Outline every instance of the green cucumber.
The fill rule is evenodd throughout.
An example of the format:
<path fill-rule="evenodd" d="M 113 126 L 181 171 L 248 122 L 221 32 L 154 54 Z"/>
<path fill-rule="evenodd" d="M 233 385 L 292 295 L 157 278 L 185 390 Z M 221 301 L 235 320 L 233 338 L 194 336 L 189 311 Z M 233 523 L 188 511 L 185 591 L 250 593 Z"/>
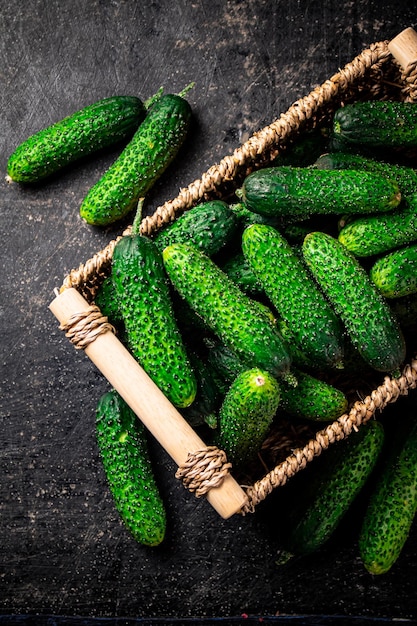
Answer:
<path fill-rule="evenodd" d="M 306 219 L 313 215 L 381 213 L 394 209 L 400 203 L 401 195 L 397 183 L 384 177 L 380 173 L 355 170 L 322 170 L 315 168 L 300 168 L 287 166 L 257 170 L 246 177 L 241 188 L 236 191 L 242 202 L 253 212 L 276 217 L 285 217 L 299 220 Z"/>
<path fill-rule="evenodd" d="M 327 542 L 336 530 L 340 523 L 367 482 L 380 456 L 384 440 L 384 429 L 379 421 L 371 421 L 362 425 L 357 432 L 352 432 L 347 439 L 337 442 L 323 454 L 320 470 L 308 487 L 308 493 L 305 499 L 305 503 L 294 520 L 286 542 L 289 552 L 299 555 L 305 555 L 315 552 Z"/>
<path fill-rule="evenodd" d="M 114 96 L 96 102 L 39 131 L 20 144 L 10 156 L 7 165 L 7 173 L 8 179 L 21 183 L 35 183 L 57 172 L 66 166 L 87 155 L 131 137 L 146 115 L 146 108 L 140 99 L 134 96 Z"/>
<path fill-rule="evenodd" d="M 80 215 L 88 224 L 103 226 L 119 221 L 136 207 L 140 198 L 146 195 L 177 155 L 187 136 L 190 127 L 192 112 L 190 105 L 181 95 L 167 94 L 160 97 L 150 108 L 146 117 L 128 144 L 116 160 L 87 194 L 80 207 Z"/>
<path fill-rule="evenodd" d="M 411 527 L 417 512 L 417 422 L 414 415 L 410 424 L 403 435 L 402 443 L 395 441 L 390 453 L 378 476 L 377 482 L 371 494 L 365 514 L 359 536 L 359 550 L 361 558 L 367 571 L 374 575 L 384 574 L 390 570 L 400 555 L 408 538 Z"/>
<path fill-rule="evenodd" d="M 245 229 L 242 239 L 242 249 L 247 260 L 280 318 L 286 322 L 297 346 L 302 347 L 303 353 L 312 361 L 327 367 L 342 368 L 343 352 L 343 329 L 339 319 L 311 276 L 302 259 L 282 235 L 275 228 L 265 225 L 255 224 Z"/>
<path fill-rule="evenodd" d="M 380 173 L 387 178 L 392 179 L 398 184 L 402 198 L 406 197 L 417 192 L 417 171 L 412 167 L 379 160 L 361 155 L 341 152 L 334 152 L 332 153 L 322 154 L 313 165 L 319 169 L 357 169 Z"/>
<path fill-rule="evenodd" d="M 268 372 L 255 367 L 239 374 L 230 386 L 219 411 L 219 432 L 215 442 L 226 454 L 228 460 L 237 467 L 241 467 L 254 459 L 267 435 L 278 408 L 280 397 L 280 387 L 277 380 Z"/>
<path fill-rule="evenodd" d="M 128 530 L 137 541 L 147 546 L 157 546 L 164 540 L 166 531 L 166 513 L 163 501 L 156 482 L 149 453 L 145 428 L 127 404 L 114 389 L 105 393 L 99 400 L 96 413 L 96 437 L 104 469 L 116 508 Z"/>
<path fill-rule="evenodd" d="M 417 293 L 417 244 L 397 249 L 377 259 L 370 269 L 370 278 L 385 298 L 396 298 L 411 295 Z"/>
<path fill-rule="evenodd" d="M 183 408 L 189 406 L 195 398 L 197 383 L 174 314 L 167 276 L 164 270 L 161 254 L 156 246 L 149 238 L 136 234 L 123 236 L 114 247 L 111 273 L 125 327 L 127 346 L 146 372 L 175 406 Z"/>
<path fill-rule="evenodd" d="M 417 148 L 417 108 L 413 102 L 385 101 L 363 101 L 345 105 L 335 112 L 333 120 L 333 133 L 336 138 L 340 137 L 344 142 L 374 148 L 378 147 L 397 148 Z"/>
<path fill-rule="evenodd" d="M 338 236 L 339 241 L 357 257 L 367 257 L 383 253 L 406 244 L 417 241 L 417 193 L 407 197 L 397 210 L 387 214 L 358 217 L 350 221 L 340 229 Z"/>
<path fill-rule="evenodd" d="M 284 382 L 281 383 L 281 402 L 280 407 L 290 416 L 317 422 L 325 422 L 334 421 L 346 412 L 348 407 L 348 400 L 345 394 L 339 389 L 323 380 L 316 377 L 297 368 L 293 367 L 292 370 L 297 380 L 297 386 L 295 387 L 288 385 Z"/>
<path fill-rule="evenodd" d="M 210 256 L 214 255 L 229 242 L 237 230 L 238 218 L 225 201 L 214 200 L 202 203 L 186 211 L 173 222 L 158 232 L 153 240 L 161 251 L 167 246 L 178 242 L 191 243 Z"/>
<path fill-rule="evenodd" d="M 248 368 L 257 367 L 264 369 L 277 376 L 285 376 L 289 371 L 290 359 L 286 346 L 273 324 L 269 323 L 265 314 L 254 301 L 244 294 L 226 274 L 206 255 L 191 245 L 178 243 L 165 248 L 162 254 L 166 271 L 174 287 L 179 293 L 205 322 L 212 332 L 220 338 L 247 364 Z"/>
<path fill-rule="evenodd" d="M 367 273 L 354 256 L 338 240 L 327 234 L 317 231 L 306 236 L 303 245 L 303 256 L 312 273 L 344 324 L 351 341 L 364 360 L 375 370 L 397 374 L 405 358 L 405 341 L 399 325 L 385 300 L 370 279 Z"/>

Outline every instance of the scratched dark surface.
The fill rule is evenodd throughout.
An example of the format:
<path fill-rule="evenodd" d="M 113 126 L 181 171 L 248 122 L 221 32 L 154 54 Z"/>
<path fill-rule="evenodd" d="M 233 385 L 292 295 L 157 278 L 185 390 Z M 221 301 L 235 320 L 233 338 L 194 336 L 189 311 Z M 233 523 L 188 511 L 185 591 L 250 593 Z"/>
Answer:
<path fill-rule="evenodd" d="M 59 623 L 59 616 L 90 618 L 198 618 L 297 615 L 300 623 L 350 623 L 349 617 L 385 621 L 416 618 L 417 534 L 415 527 L 395 569 L 377 579 L 366 574 L 358 557 L 354 518 L 319 555 L 281 567 L 277 564 L 280 544 L 273 517 L 285 514 L 265 508 L 256 514 L 222 521 L 206 502 L 195 499 L 174 479 L 175 465 L 157 445 L 154 449 L 156 468 L 168 510 L 169 522 L 166 542 L 158 549 L 146 549 L 133 541 L 115 512 L 98 456 L 94 431 L 94 406 L 107 384 L 84 355 L 71 348 L 47 307 L 65 274 L 103 247 L 121 229 L 92 229 L 80 221 L 77 210 L 87 191 L 116 156 L 111 149 L 32 189 L 7 184 L 0 176 L 1 249 L 1 279 L 0 520 L 0 623 L 13 623 L 6 615 L 32 615 L 57 616 L 41 623 Z M 120 93 L 137 94 L 146 99 L 163 84 L 166 91 L 178 91 L 193 80 L 196 86 L 188 95 L 196 116 L 195 132 L 179 163 L 164 176 L 149 198 L 149 209 L 170 198 L 252 133 L 272 120 L 374 41 L 391 38 L 416 21 L 415 4 L 370 0 L 335 2 L 237 0 L 159 1 L 109 0 L 29 0 L 25 3 L 0 0 L 0 168 L 4 174 L 8 156 L 18 143 L 37 130 L 102 97 Z M 400 404 L 396 413 L 414 408 L 411 400 Z"/>

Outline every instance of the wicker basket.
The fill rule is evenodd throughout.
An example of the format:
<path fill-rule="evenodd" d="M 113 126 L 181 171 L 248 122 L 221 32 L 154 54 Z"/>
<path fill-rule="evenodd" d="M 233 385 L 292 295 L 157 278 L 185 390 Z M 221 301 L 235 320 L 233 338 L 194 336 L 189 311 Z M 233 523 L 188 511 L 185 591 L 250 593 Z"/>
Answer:
<path fill-rule="evenodd" d="M 159 207 L 141 222 L 141 234 L 150 235 L 188 209 L 201 201 L 216 198 L 230 198 L 248 173 L 256 169 L 266 166 L 302 134 L 318 126 L 327 124 L 333 113 L 343 103 L 369 99 L 413 101 L 417 96 L 416 68 L 417 64 L 417 34 L 409 27 L 390 42 L 383 41 L 372 44 L 337 73 L 295 103 L 273 123 L 253 135 L 250 139 L 203 174 L 200 178 L 181 190 L 178 196 Z M 346 437 L 388 405 L 415 388 L 417 383 L 417 360 L 411 355 L 400 377 L 368 382 L 368 390 L 354 389 L 360 400 L 352 401 L 348 412 L 332 423 L 314 432 L 285 423 L 265 441 L 262 451 L 274 464 L 266 467 L 263 474 L 244 488 L 245 499 L 234 512 L 243 514 L 250 512 L 276 488 L 284 484 L 333 443 Z M 110 271 L 112 253 L 118 238 L 109 243 L 107 247 L 67 275 L 57 295 L 74 288 L 88 303 L 87 311 L 69 315 L 61 327 L 76 347 L 85 349 L 100 336 L 113 330 L 94 304 L 95 291 Z M 229 473 L 230 467 L 222 452 L 210 446 L 197 451 L 191 449 L 185 462 L 181 463 L 177 475 L 192 492 L 199 496 L 215 491 Z M 131 233 L 130 226 L 119 237 Z"/>

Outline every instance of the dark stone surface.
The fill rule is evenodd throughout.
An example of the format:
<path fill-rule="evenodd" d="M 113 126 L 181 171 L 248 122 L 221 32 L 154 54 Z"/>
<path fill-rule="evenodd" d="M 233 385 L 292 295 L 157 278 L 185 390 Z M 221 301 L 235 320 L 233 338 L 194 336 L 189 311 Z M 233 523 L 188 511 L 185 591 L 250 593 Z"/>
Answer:
<path fill-rule="evenodd" d="M 121 524 L 113 506 L 99 460 L 94 433 L 94 406 L 107 384 L 84 355 L 74 350 L 64 338 L 47 307 L 66 273 L 103 247 L 121 228 L 93 229 L 81 222 L 77 211 L 86 192 L 116 156 L 111 150 L 78 165 L 41 185 L 25 188 L 0 180 L 2 261 L 1 276 L 1 329 L 0 530 L 0 613 L 43 614 L 97 617 L 223 617 L 245 615 L 332 615 L 411 619 L 416 616 L 416 527 L 398 563 L 390 573 L 377 579 L 365 574 L 357 553 L 354 516 L 335 540 L 318 555 L 283 567 L 277 565 L 280 545 L 273 518 L 282 514 L 272 500 L 255 515 L 222 521 L 208 505 L 190 496 L 174 478 L 175 466 L 156 444 L 154 453 L 170 518 L 166 544 L 152 551 L 135 543 Z M 162 179 L 149 198 L 150 210 L 188 184 L 259 128 L 272 121 L 293 102 L 342 67 L 370 43 L 395 36 L 416 19 L 413 3 L 367 0 L 344 2 L 203 0 L 173 3 L 161 0 L 140 3 L 133 0 L 29 0 L 25 3 L 0 1 L 0 167 L 4 174 L 8 155 L 26 136 L 99 98 L 125 92 L 147 98 L 163 84 L 166 91 L 178 91 L 193 80 L 196 84 L 189 96 L 198 124 L 179 164 Z"/>

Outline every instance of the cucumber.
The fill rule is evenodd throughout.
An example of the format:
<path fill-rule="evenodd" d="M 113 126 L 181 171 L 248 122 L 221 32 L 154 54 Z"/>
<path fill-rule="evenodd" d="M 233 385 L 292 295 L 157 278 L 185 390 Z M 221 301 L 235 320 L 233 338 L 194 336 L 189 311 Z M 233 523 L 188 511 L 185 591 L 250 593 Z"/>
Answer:
<path fill-rule="evenodd" d="M 396 211 L 381 215 L 374 215 L 359 217 L 350 221 L 340 229 L 338 236 L 339 241 L 357 257 L 368 257 L 383 253 L 406 244 L 417 241 L 417 193 L 407 197 Z"/>
<path fill-rule="evenodd" d="M 352 432 L 348 438 L 337 443 L 324 453 L 319 473 L 310 484 L 303 508 L 298 514 L 298 518 L 293 520 L 293 526 L 286 541 L 288 550 L 293 554 L 300 555 L 306 555 L 315 552 L 327 542 L 336 530 L 340 523 L 367 482 L 380 456 L 384 440 L 384 429 L 379 421 L 371 421 L 362 425 L 357 432 Z"/>
<path fill-rule="evenodd" d="M 417 108 L 413 102 L 376 101 L 363 101 L 345 105 L 337 110 L 334 115 L 332 128 L 334 136 L 340 138 L 347 143 L 376 148 L 380 147 L 395 148 L 417 148 Z"/>
<path fill-rule="evenodd" d="M 196 246 L 206 254 L 212 256 L 227 244 L 237 231 L 238 218 L 225 201 L 213 200 L 198 205 L 188 210 L 180 216 L 172 223 L 157 233 L 154 240 L 161 252 L 167 246 L 177 242 L 190 243 Z"/>
<path fill-rule="evenodd" d="M 183 408 L 189 406 L 195 398 L 197 383 L 174 315 L 167 277 L 163 266 L 161 254 L 154 243 L 147 237 L 135 234 L 122 237 L 114 247 L 111 273 L 124 323 L 128 348 L 146 372 L 175 406 Z"/>
<path fill-rule="evenodd" d="M 104 469 L 116 508 L 128 530 L 137 541 L 147 546 L 157 546 L 164 540 L 166 532 L 166 513 L 163 501 L 156 482 L 149 453 L 145 428 L 130 408 L 115 390 L 110 390 L 100 398 L 96 412 L 96 437 Z"/>
<path fill-rule="evenodd" d="M 241 200 L 251 211 L 264 215 L 302 220 L 314 215 L 379 213 L 389 211 L 398 206 L 401 196 L 398 184 L 386 178 L 379 173 L 355 170 L 322 170 L 315 168 L 307 168 L 283 166 L 258 170 L 246 177 L 241 188 L 236 193 Z"/>
<path fill-rule="evenodd" d="M 365 361 L 375 370 L 394 374 L 398 374 L 405 357 L 405 342 L 402 332 L 387 303 L 370 279 L 367 273 L 354 256 L 338 240 L 327 234 L 317 231 L 306 236 L 302 248 L 304 258 L 313 275 L 344 324 L 350 340 Z"/>
<path fill-rule="evenodd" d="M 254 459 L 267 435 L 279 405 L 280 395 L 280 389 L 278 381 L 268 372 L 255 367 L 239 374 L 233 382 L 224 399 L 219 412 L 219 433 L 216 439 L 216 444 L 225 452 L 228 459 L 235 467 L 241 467 Z"/>
<path fill-rule="evenodd" d="M 398 184 L 402 198 L 406 197 L 417 192 L 417 171 L 411 167 L 379 160 L 361 155 L 341 152 L 334 152 L 321 155 L 313 165 L 319 169 L 359 169 L 373 172 L 377 172 L 388 178 L 393 180 Z"/>
<path fill-rule="evenodd" d="M 94 103 L 39 131 L 31 136 L 18 146 L 8 159 L 7 168 L 7 179 L 22 183 L 34 183 L 46 178 L 79 159 L 94 152 L 131 137 L 145 117 L 147 109 L 140 99 L 134 96 L 113 96 Z"/>
<path fill-rule="evenodd" d="M 370 269 L 370 278 L 385 298 L 396 298 L 411 295 L 417 293 L 417 244 L 395 250 L 377 259 Z"/>
<path fill-rule="evenodd" d="M 246 296 L 212 259 L 191 245 L 178 243 L 165 248 L 162 254 L 166 271 L 174 287 L 179 293 L 205 322 L 212 332 L 221 339 L 247 364 L 248 368 L 257 367 L 264 369 L 277 376 L 284 376 L 289 372 L 290 358 L 286 347 L 281 337 L 272 323 L 268 322 L 266 315 L 253 300 Z"/>
<path fill-rule="evenodd" d="M 297 386 L 295 387 L 286 384 L 285 381 L 281 383 L 281 402 L 280 407 L 290 416 L 317 422 L 323 422 L 334 421 L 346 412 L 348 407 L 348 400 L 345 394 L 339 389 L 323 380 L 316 377 L 297 368 L 293 367 L 292 370 L 297 380 Z"/>
<path fill-rule="evenodd" d="M 136 207 L 140 198 L 145 196 L 175 158 L 188 134 L 192 117 L 192 110 L 187 100 L 178 94 L 163 95 L 151 106 L 145 119 L 121 154 L 100 179 L 88 192 L 80 207 L 80 216 L 91 225 L 104 226 L 120 220 Z"/>
<path fill-rule="evenodd" d="M 401 553 L 408 538 L 412 523 L 417 512 L 417 422 L 413 416 L 412 422 L 401 443 L 395 442 L 385 464 L 381 468 L 376 485 L 371 493 L 359 535 L 359 552 L 366 570 L 373 575 L 379 575 L 388 572 L 396 562 Z"/>
<path fill-rule="evenodd" d="M 281 234 L 274 228 L 266 225 L 254 224 L 244 231 L 242 239 L 242 249 L 247 260 L 280 318 L 286 322 L 296 344 L 310 360 L 327 367 L 341 368 L 343 359 L 343 329 L 339 319 L 311 276 L 302 259 Z"/>

